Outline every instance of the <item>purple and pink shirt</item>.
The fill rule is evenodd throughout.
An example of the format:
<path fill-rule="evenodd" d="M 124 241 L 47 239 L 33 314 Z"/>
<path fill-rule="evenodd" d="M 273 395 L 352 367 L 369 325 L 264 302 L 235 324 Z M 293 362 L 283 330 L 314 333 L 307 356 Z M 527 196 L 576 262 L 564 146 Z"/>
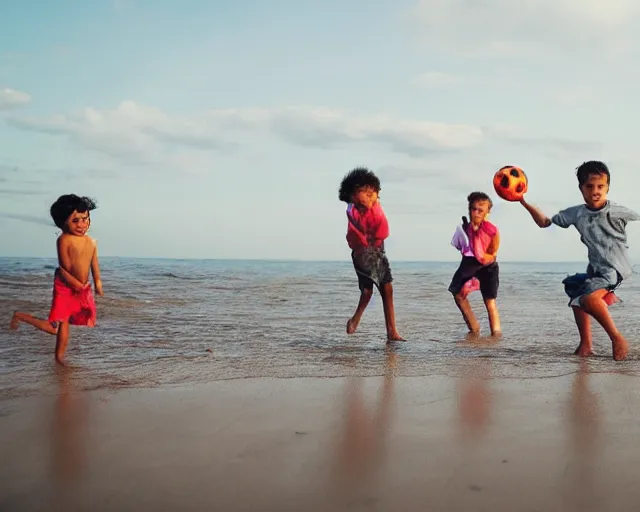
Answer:
<path fill-rule="evenodd" d="M 490 222 L 485 220 L 480 225 L 476 231 L 470 222 L 465 231 L 462 225 L 458 225 L 451 241 L 452 245 L 461 252 L 463 256 L 475 257 L 481 264 L 486 251 L 491 243 L 492 239 L 498 234 L 498 228 Z"/>
<path fill-rule="evenodd" d="M 451 243 L 454 247 L 460 251 L 463 256 L 474 257 L 479 263 L 483 263 L 483 258 L 493 238 L 498 232 L 498 228 L 493 224 L 485 220 L 480 225 L 476 231 L 470 222 L 465 231 L 462 225 L 458 225 L 454 233 Z M 478 278 L 474 277 L 465 282 L 461 294 L 464 298 L 470 293 L 480 289 L 480 284 Z"/>

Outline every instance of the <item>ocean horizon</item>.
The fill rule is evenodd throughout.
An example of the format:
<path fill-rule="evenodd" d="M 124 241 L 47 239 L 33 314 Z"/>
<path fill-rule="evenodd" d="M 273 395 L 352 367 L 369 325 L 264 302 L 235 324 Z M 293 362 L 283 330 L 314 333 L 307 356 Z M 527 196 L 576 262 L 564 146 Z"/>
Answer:
<path fill-rule="evenodd" d="M 285 262 L 333 263 L 345 262 L 351 266 L 349 253 L 345 253 L 345 258 L 337 259 L 300 259 L 278 258 L 230 258 L 200 257 L 184 257 L 178 258 L 172 257 L 150 256 L 131 256 L 109 255 L 100 255 L 100 261 L 106 259 L 158 260 L 169 261 L 210 261 L 231 262 L 238 261 L 261 262 L 274 262 L 278 263 Z M 587 260 L 512 260 L 505 260 L 499 259 L 499 263 L 516 264 L 525 264 L 529 263 L 538 264 L 545 264 L 570 263 L 587 265 Z M 393 262 L 406 263 L 455 263 L 459 262 L 459 258 L 455 258 L 444 260 L 395 259 L 390 257 L 390 262 L 393 266 Z M 0 256 L 0 260 L 30 259 L 45 260 L 55 260 L 56 256 Z"/>

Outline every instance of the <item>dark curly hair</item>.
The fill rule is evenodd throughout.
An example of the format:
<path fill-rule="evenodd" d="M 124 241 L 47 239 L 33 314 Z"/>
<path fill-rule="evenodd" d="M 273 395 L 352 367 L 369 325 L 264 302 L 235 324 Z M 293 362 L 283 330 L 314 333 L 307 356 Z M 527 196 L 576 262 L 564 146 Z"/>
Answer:
<path fill-rule="evenodd" d="M 610 185 L 610 173 L 607 165 L 600 161 L 589 161 L 585 162 L 576 168 L 576 174 L 580 186 L 584 185 L 588 180 L 590 175 L 605 175 L 607 178 L 607 184 Z"/>
<path fill-rule="evenodd" d="M 476 191 L 469 194 L 467 198 L 469 210 L 470 210 L 475 202 L 480 201 L 489 201 L 489 211 L 493 206 L 491 198 L 487 194 L 483 192 Z"/>
<path fill-rule="evenodd" d="M 371 171 L 364 167 L 355 168 L 345 175 L 341 183 L 339 191 L 339 200 L 349 203 L 352 199 L 353 194 L 356 193 L 359 188 L 366 187 L 370 187 L 379 193 L 381 189 L 379 178 Z"/>
<path fill-rule="evenodd" d="M 67 194 L 59 197 L 52 205 L 50 209 L 50 213 L 55 225 L 59 228 L 64 230 L 66 221 L 73 212 L 76 211 L 80 213 L 89 212 L 97 208 L 97 203 L 92 199 L 88 197 L 81 197 L 74 194 Z"/>

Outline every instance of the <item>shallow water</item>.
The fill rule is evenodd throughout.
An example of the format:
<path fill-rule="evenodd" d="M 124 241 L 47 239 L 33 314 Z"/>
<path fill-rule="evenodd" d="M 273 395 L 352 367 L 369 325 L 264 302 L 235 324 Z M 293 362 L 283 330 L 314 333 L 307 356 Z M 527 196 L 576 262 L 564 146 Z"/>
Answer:
<path fill-rule="evenodd" d="M 363 376 L 381 375 L 385 356 L 384 320 L 379 295 L 375 294 L 356 335 L 347 336 L 344 328 L 358 301 L 357 279 L 350 262 L 288 262 L 101 258 L 105 297 L 98 297 L 98 325 L 95 329 L 72 327 L 67 360 L 78 369 L 73 373 L 76 386 L 86 389 L 159 386 L 248 377 L 336 377 L 355 374 Z M 446 288 L 458 263 L 392 262 L 398 331 L 409 341 L 392 347 L 402 359 L 399 375 L 413 376 L 457 373 L 473 358 L 490 358 L 493 377 L 550 377 L 575 372 L 577 358 L 570 356 L 577 343 L 577 331 L 560 282 L 566 274 L 585 270 L 583 263 L 501 263 L 501 285 L 498 301 L 504 334 L 500 341 L 465 342 L 466 327 Z M 44 318 L 48 314 L 55 260 L 0 258 L 0 335 L 0 399 L 48 391 L 55 338 L 23 324 L 17 332 L 7 329 L 12 311 L 23 310 Z M 613 363 L 610 344 L 601 328 L 593 326 L 598 355 L 591 370 L 639 375 L 640 350 L 635 342 L 640 330 L 640 280 L 636 275 L 618 291 L 624 302 L 611 308 L 615 319 L 632 344 L 629 361 Z M 480 295 L 474 292 L 471 299 L 485 334 L 489 329 Z"/>

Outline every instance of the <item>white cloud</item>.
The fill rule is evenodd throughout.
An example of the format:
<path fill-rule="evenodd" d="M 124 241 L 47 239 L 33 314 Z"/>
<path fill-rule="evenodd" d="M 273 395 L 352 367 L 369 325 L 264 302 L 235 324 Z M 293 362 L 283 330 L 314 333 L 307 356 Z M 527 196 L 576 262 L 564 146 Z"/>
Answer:
<path fill-rule="evenodd" d="M 475 165 L 469 165 L 469 158 L 478 162 L 477 168 L 489 168 L 497 164 L 496 155 L 514 154 L 522 148 L 554 158 L 572 157 L 585 149 L 592 150 L 598 146 L 592 142 L 561 139 L 529 133 L 526 128 L 504 123 L 485 126 L 440 123 L 387 116 L 353 116 L 339 110 L 310 107 L 291 107 L 272 109 L 222 109 L 209 111 L 192 117 L 170 115 L 156 108 L 125 100 L 115 109 L 86 108 L 78 112 L 46 118 L 6 117 L 7 123 L 19 129 L 64 137 L 75 146 L 104 154 L 117 164 L 117 168 L 123 170 L 130 166 L 143 166 L 151 170 L 165 170 L 195 173 L 210 173 L 221 169 L 229 163 L 228 150 L 243 149 L 233 154 L 233 160 L 250 153 L 245 148 L 260 150 L 261 144 L 273 145 L 273 138 L 295 146 L 321 149 L 389 151 L 390 165 L 403 167 L 423 166 L 428 162 L 440 167 L 444 162 L 433 157 L 447 155 L 449 164 L 460 167 L 462 182 Z M 462 183 L 453 179 L 452 186 L 457 187 Z M 401 181 L 403 172 L 394 172 Z M 446 179 L 451 181 L 452 176 L 448 171 Z M 108 165 L 97 161 L 96 165 Z"/>
<path fill-rule="evenodd" d="M 420 74 L 411 81 L 411 85 L 424 89 L 441 88 L 446 89 L 459 84 L 463 93 L 469 90 L 489 89 L 495 91 L 503 91 L 516 92 L 522 97 L 528 96 L 544 99 L 550 103 L 561 106 L 585 105 L 599 100 L 605 94 L 599 94 L 596 87 L 590 84 L 578 83 L 567 84 L 560 80 L 556 81 L 551 77 L 545 77 L 545 82 L 520 80 L 511 75 L 486 76 L 455 74 L 432 71 Z"/>
<path fill-rule="evenodd" d="M 413 84 L 421 87 L 428 88 L 446 87 L 452 85 L 454 85 L 460 82 L 460 77 L 457 75 L 439 72 L 425 72 L 414 79 Z"/>
<path fill-rule="evenodd" d="M 583 105 L 595 102 L 599 100 L 599 94 L 594 88 L 582 85 L 574 87 L 550 86 L 543 88 L 542 93 L 553 102 L 561 106 L 566 106 Z"/>
<path fill-rule="evenodd" d="M 473 2 L 466 0 L 419 0 L 409 13 L 412 21 L 417 23 L 423 38 L 431 44 L 456 53 L 477 54 L 531 54 L 544 55 L 579 51 L 586 55 L 590 53 L 603 51 L 610 55 L 629 49 L 638 44 L 635 28 L 640 18 L 640 4 L 634 0 L 488 0 Z"/>
<path fill-rule="evenodd" d="M 272 135 L 290 144 L 324 149 L 345 147 L 351 144 L 370 144 L 411 156 L 421 156 L 433 153 L 464 150 L 480 143 L 483 138 L 483 130 L 477 126 L 395 118 L 391 116 L 352 116 L 338 110 L 310 107 L 293 107 L 274 109 L 234 109 L 214 110 L 192 118 L 169 115 L 156 108 L 125 100 L 116 109 L 106 110 L 87 108 L 70 115 L 59 115 L 48 119 L 8 118 L 7 122 L 16 128 L 67 137 L 80 146 L 107 154 L 113 157 L 145 163 L 156 162 L 169 146 L 206 151 L 226 149 L 238 144 L 237 140 L 250 140 L 253 134 Z"/>
<path fill-rule="evenodd" d="M 311 107 L 287 107 L 279 109 L 236 109 L 209 112 L 209 118 L 227 128 L 246 128 L 270 133 L 296 145 L 317 147 L 326 149 L 340 147 L 354 143 L 373 143 L 400 153 L 412 155 L 422 155 L 441 151 L 458 150 L 476 145 L 482 140 L 483 134 L 479 127 L 465 124 L 456 124 L 404 119 L 391 116 L 356 116 L 334 109 Z"/>
<path fill-rule="evenodd" d="M 7 110 L 27 104 L 31 101 L 31 96 L 24 92 L 8 88 L 0 89 L 0 111 Z"/>

